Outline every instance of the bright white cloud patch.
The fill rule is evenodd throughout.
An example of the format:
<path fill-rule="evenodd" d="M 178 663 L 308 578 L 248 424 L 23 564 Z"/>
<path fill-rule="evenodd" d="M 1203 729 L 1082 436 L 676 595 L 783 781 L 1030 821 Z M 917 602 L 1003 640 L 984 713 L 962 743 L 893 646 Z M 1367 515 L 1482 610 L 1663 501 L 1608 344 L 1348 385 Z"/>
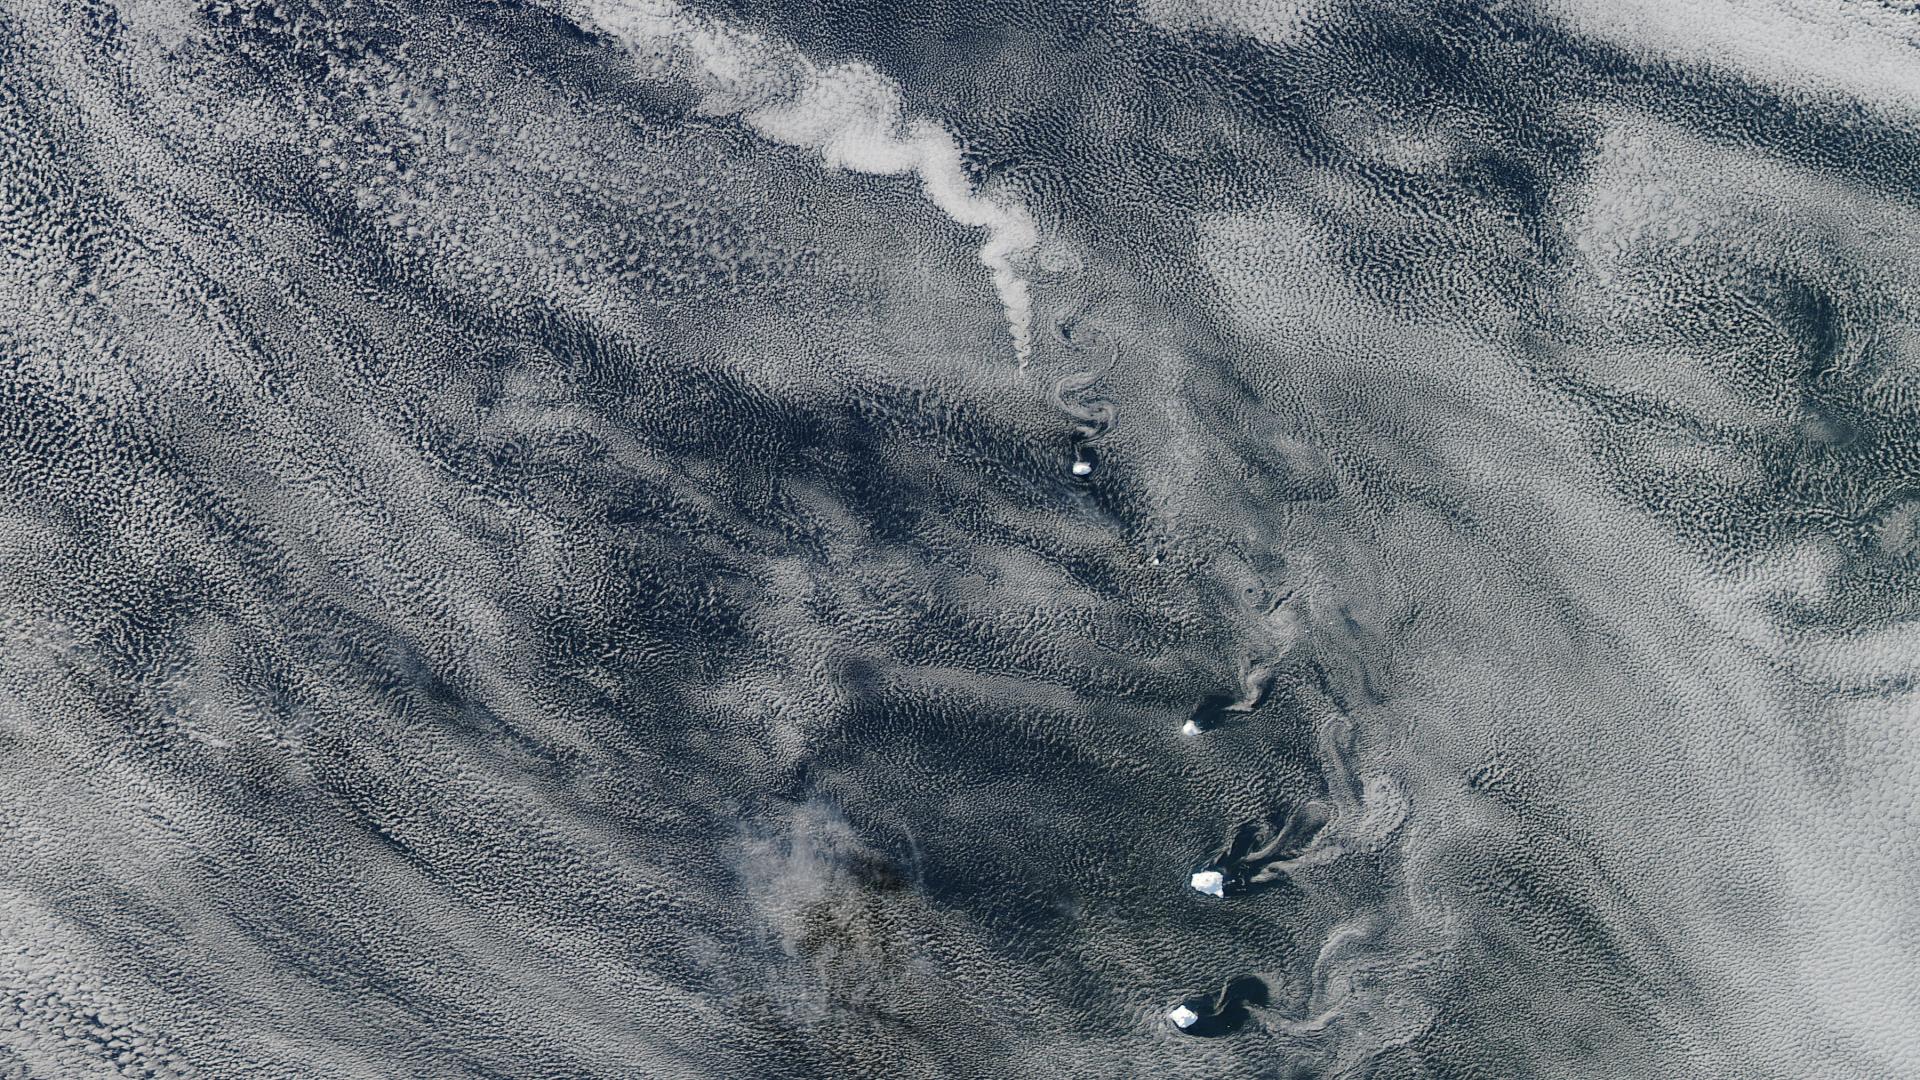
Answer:
<path fill-rule="evenodd" d="M 588 21 L 621 39 L 643 63 L 663 76 L 683 81 L 700 93 L 700 108 L 710 115 L 733 116 L 770 141 L 814 151 L 828 167 L 866 174 L 917 176 L 928 199 L 956 223 L 985 230 L 987 238 L 979 253 L 1003 306 L 1018 358 L 1023 364 L 1031 354 L 1030 290 L 1014 261 L 1037 244 L 1037 226 L 1024 207 L 976 192 L 962 163 L 960 149 L 952 134 L 933 121 L 907 114 L 897 85 L 869 65 L 852 62 L 820 66 L 786 42 L 726 25 L 667 0 L 586 0 L 579 13 Z"/>

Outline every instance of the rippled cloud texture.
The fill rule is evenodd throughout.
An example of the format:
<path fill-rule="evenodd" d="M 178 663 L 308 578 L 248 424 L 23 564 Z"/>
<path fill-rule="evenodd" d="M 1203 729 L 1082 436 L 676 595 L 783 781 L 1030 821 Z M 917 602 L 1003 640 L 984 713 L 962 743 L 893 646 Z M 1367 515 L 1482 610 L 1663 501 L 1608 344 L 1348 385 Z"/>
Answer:
<path fill-rule="evenodd" d="M 1920 14 L 1873 0 L 889 2 L 845 0 L 0 0 L 0 1077 L 674 1077 L 1885 1078 L 1920 1075 L 1920 157 Z"/>

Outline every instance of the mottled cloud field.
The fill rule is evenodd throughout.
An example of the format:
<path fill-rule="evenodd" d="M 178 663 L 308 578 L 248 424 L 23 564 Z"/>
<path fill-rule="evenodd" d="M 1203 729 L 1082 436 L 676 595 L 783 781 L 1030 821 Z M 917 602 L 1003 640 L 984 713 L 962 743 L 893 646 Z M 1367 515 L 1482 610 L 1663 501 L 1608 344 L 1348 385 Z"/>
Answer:
<path fill-rule="evenodd" d="M 0 1077 L 674 1077 L 1889 1078 L 1920 1074 L 1920 646 L 1919 15 L 1868 0 L 913 4 L 752 0 L 4 0 L 0 24 Z"/>

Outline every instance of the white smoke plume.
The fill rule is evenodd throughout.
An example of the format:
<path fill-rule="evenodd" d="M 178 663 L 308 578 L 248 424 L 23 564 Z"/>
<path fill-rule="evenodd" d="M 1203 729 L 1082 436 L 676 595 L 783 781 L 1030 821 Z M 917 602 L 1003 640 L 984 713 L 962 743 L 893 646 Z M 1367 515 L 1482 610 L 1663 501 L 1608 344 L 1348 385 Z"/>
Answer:
<path fill-rule="evenodd" d="M 700 111 L 713 116 L 733 116 L 772 142 L 816 151 L 828 167 L 878 175 L 917 175 L 927 198 L 953 221 L 988 232 L 978 258 L 991 272 L 1021 364 L 1031 356 L 1030 290 L 1012 260 L 1038 242 L 1035 223 L 1024 207 L 977 193 L 966 175 L 954 137 L 931 119 L 907 116 L 898 86 L 868 64 L 846 63 L 820 67 L 791 45 L 684 9 L 672 0 L 585 0 L 569 7 L 574 15 L 623 41 L 642 63 L 664 76 L 693 86 L 700 94 Z"/>

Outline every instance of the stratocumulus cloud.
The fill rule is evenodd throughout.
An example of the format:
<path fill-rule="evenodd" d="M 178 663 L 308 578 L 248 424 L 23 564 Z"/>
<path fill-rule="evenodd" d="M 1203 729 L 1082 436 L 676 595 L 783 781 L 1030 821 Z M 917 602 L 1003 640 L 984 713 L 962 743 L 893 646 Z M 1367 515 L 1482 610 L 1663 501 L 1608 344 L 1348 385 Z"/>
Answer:
<path fill-rule="evenodd" d="M 1920 586 L 1920 210 L 1914 14 L 1859 2 L 1050 2 L 938 5 L 816 0 L 11 0 L 0 14 L 0 1077 L 1684 1077 L 1886 1079 L 1920 1070 L 1920 942 L 1914 935 Z"/>

